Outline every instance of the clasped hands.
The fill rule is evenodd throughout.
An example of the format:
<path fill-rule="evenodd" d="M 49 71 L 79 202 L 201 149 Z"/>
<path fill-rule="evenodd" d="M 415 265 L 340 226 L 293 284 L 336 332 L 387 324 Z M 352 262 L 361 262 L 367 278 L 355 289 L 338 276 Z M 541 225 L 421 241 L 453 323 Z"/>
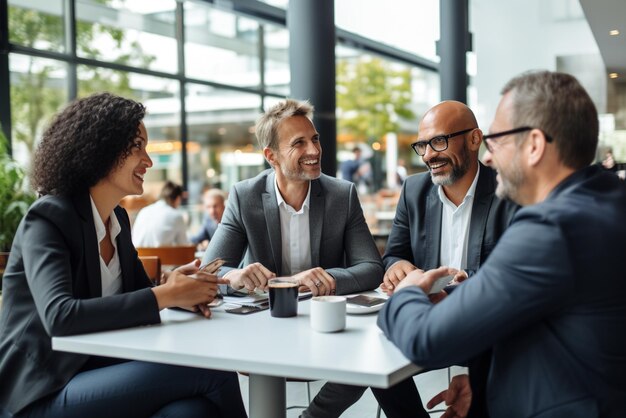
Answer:
<path fill-rule="evenodd" d="M 266 291 L 269 279 L 276 277 L 276 274 L 257 262 L 249 265 L 242 269 L 231 270 L 224 277 L 233 289 L 238 290 L 245 289 L 249 291 L 259 290 Z M 297 281 L 300 287 L 299 291 L 311 291 L 313 296 L 334 294 L 336 290 L 336 283 L 334 278 L 321 267 L 317 267 L 303 271 L 292 276 L 293 279 Z"/>
<path fill-rule="evenodd" d="M 407 286 L 418 286 L 428 295 L 436 280 L 447 275 L 453 276 L 451 284 L 457 284 L 467 279 L 468 277 L 465 271 L 443 266 L 436 269 L 425 271 L 418 268 L 406 260 L 402 260 L 395 263 L 388 269 L 383 278 L 383 282 L 380 287 L 386 293 L 390 296 L 395 292 Z M 444 298 L 448 294 L 444 291 L 429 296 L 434 304 Z"/>

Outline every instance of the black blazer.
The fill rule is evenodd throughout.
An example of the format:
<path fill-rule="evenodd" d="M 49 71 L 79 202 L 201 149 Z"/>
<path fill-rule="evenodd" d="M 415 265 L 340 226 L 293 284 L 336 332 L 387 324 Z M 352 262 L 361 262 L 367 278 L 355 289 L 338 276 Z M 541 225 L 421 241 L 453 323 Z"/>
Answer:
<path fill-rule="evenodd" d="M 425 270 L 440 267 L 441 222 L 443 205 L 438 194 L 438 186 L 433 184 L 429 172 L 407 177 L 403 185 L 401 195 L 383 259 L 386 269 L 399 260 L 404 259 Z M 467 251 L 467 270 L 471 275 L 484 263 L 502 234 L 509 224 L 519 206 L 510 201 L 497 199 L 495 192 L 497 184 L 495 171 L 479 163 L 480 169 L 473 202 Z M 490 363 L 491 352 L 488 350 L 467 361 L 473 395 L 471 408 L 467 418 L 479 417 L 483 418 L 488 416 L 485 392 Z"/>
<path fill-rule="evenodd" d="M 72 377 L 76 375 L 88 360 L 90 356 L 53 351 L 50 337 L 108 330 L 160 322 L 158 306 L 147 277 L 131 241 L 130 224 L 126 211 L 118 206 L 115 210 L 121 229 L 117 243 L 122 273 L 123 293 L 105 298 L 101 298 L 101 281 L 98 245 L 89 195 L 85 193 L 75 197 L 45 196 L 34 203 L 18 228 L 3 279 L 3 305 L 0 321 L 0 408 L 14 414 L 35 401 L 63 388 Z"/>
<path fill-rule="evenodd" d="M 386 269 L 401 259 L 409 261 L 419 268 L 429 270 L 440 266 L 440 253 L 442 205 L 437 192 L 438 186 L 433 184 L 429 173 L 421 173 L 407 178 L 403 185 L 395 216 L 383 259 Z M 518 208 L 514 203 L 496 197 L 496 172 L 480 163 L 480 170 L 472 208 L 467 255 L 467 269 L 473 272 L 477 270 L 490 254 Z"/>

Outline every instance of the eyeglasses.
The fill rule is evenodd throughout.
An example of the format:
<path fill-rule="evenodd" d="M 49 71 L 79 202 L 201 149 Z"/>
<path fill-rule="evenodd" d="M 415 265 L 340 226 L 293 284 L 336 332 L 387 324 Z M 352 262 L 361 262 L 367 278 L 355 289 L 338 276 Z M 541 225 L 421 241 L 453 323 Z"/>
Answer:
<path fill-rule="evenodd" d="M 424 156 L 428 145 L 435 151 L 438 152 L 445 151 L 448 147 L 448 139 L 467 133 L 477 128 L 470 128 L 464 130 L 449 134 L 445 135 L 436 136 L 428 141 L 418 141 L 411 144 L 411 146 L 418 156 Z"/>
<path fill-rule="evenodd" d="M 495 138 L 502 137 L 519 133 L 527 131 L 534 129 L 542 129 L 525 126 L 524 127 L 520 127 L 509 130 L 491 134 L 483 135 L 483 139 L 486 147 L 489 152 L 493 153 L 493 145 L 489 143 Z M 543 132 L 547 142 L 552 142 L 553 138 L 549 135 L 542 131 Z"/>

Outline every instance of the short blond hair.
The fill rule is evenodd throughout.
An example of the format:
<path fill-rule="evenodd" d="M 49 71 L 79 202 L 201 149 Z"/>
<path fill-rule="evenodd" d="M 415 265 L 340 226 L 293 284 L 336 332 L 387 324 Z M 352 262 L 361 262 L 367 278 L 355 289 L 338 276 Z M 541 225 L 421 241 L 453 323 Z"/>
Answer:
<path fill-rule="evenodd" d="M 259 117 L 256 123 L 255 130 L 256 136 L 261 149 L 268 148 L 275 151 L 278 149 L 278 126 L 287 118 L 295 116 L 305 116 L 310 119 L 313 119 L 314 107 L 307 101 L 299 101 L 291 99 L 286 99 L 273 106 Z"/>

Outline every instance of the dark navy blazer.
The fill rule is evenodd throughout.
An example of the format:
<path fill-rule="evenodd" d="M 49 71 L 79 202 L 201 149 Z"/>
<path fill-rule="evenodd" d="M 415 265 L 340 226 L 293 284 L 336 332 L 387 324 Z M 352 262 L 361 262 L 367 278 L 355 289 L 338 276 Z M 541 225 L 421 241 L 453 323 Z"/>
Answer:
<path fill-rule="evenodd" d="M 626 284 L 626 185 L 614 174 L 593 166 L 574 173 L 554 189 L 545 201 L 519 210 L 489 258 L 474 277 L 466 282 L 440 303 L 433 306 L 419 288 L 404 289 L 393 295 L 381 312 L 378 322 L 385 334 L 415 363 L 429 367 L 441 367 L 461 362 L 489 347 L 493 347 L 492 362 L 486 393 L 491 417 L 626 417 L 626 411 Z"/>

